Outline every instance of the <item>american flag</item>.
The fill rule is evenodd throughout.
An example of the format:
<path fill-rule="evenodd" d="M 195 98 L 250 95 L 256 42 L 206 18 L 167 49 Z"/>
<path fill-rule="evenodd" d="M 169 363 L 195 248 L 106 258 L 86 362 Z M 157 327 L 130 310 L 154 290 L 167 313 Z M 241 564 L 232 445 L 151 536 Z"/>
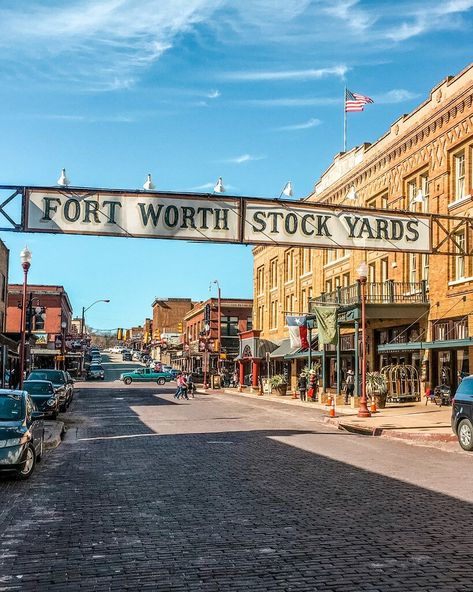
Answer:
<path fill-rule="evenodd" d="M 346 89 L 345 98 L 345 112 L 359 112 L 364 110 L 364 105 L 370 103 L 374 102 L 370 97 L 362 95 L 358 93 L 352 92 Z"/>

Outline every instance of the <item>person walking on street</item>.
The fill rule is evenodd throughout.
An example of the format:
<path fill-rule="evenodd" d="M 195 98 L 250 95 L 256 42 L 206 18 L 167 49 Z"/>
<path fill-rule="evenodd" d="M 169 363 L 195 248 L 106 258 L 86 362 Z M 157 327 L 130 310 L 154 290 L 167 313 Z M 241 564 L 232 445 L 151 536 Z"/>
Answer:
<path fill-rule="evenodd" d="M 350 397 L 354 395 L 354 373 L 352 369 L 348 368 L 346 376 L 345 385 L 345 404 L 348 405 L 350 404 Z"/>
<path fill-rule="evenodd" d="M 305 373 L 301 371 L 301 373 L 298 380 L 298 388 L 301 402 L 302 401 L 307 401 L 307 377 Z"/>

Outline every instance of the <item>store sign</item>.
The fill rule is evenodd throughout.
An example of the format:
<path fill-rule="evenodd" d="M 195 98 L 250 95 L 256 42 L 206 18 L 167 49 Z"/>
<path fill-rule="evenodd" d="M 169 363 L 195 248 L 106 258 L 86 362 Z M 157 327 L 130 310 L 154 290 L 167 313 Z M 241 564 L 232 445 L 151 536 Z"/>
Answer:
<path fill-rule="evenodd" d="M 44 332 L 33 332 L 34 337 L 36 338 L 35 343 L 35 345 L 47 345 L 48 341 L 48 334 Z"/>
<path fill-rule="evenodd" d="M 253 198 L 225 198 L 213 195 L 130 192 L 107 192 L 48 188 L 44 190 L 28 189 L 25 230 L 31 232 L 63 233 L 139 237 L 253 244 L 264 244 L 326 248 L 366 249 L 388 251 L 431 252 L 431 217 L 404 212 L 394 213 L 361 208 L 331 206 L 309 202 L 270 201 Z"/>

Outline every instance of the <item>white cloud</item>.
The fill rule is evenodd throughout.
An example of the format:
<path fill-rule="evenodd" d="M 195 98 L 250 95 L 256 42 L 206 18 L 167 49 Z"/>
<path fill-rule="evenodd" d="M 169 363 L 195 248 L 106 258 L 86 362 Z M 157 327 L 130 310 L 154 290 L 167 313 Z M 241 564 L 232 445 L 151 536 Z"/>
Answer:
<path fill-rule="evenodd" d="M 374 102 L 381 104 L 392 104 L 399 103 L 411 100 L 417 98 L 420 94 L 409 91 L 405 89 L 393 89 L 382 94 L 374 96 Z"/>
<path fill-rule="evenodd" d="M 319 106 L 329 106 L 339 104 L 343 99 L 341 90 L 341 95 L 339 99 L 330 97 L 288 98 L 258 99 L 250 99 L 243 102 L 244 104 L 249 105 L 263 107 L 296 107 Z"/>
<path fill-rule="evenodd" d="M 62 121 L 66 122 L 91 123 L 96 123 L 100 122 L 109 123 L 131 123 L 137 120 L 133 117 L 122 115 L 99 115 L 95 116 L 87 115 L 61 114 L 53 114 L 49 115 L 41 115 L 37 117 L 45 119 Z"/>
<path fill-rule="evenodd" d="M 311 118 L 303 123 L 289 125 L 276 128 L 276 131 L 294 131 L 308 129 L 321 125 L 322 121 L 316 118 Z"/>
<path fill-rule="evenodd" d="M 305 80 L 318 79 L 333 76 L 343 79 L 348 70 L 344 64 L 332 67 L 315 69 L 294 70 L 272 71 L 262 71 L 246 72 L 244 71 L 227 73 L 224 77 L 229 80 L 242 81 L 267 81 L 290 80 Z"/>
<path fill-rule="evenodd" d="M 242 155 L 224 160 L 223 162 L 226 162 L 234 164 L 243 164 L 248 162 L 262 160 L 268 158 L 264 155 L 260 155 L 242 154 Z"/>
<path fill-rule="evenodd" d="M 215 99 L 220 97 L 221 96 L 221 92 L 217 89 L 211 91 L 205 96 L 209 99 Z"/>
<path fill-rule="evenodd" d="M 67 4 L 60 0 L 53 0 L 46 6 L 38 4 L 11 8 L 0 8 L 0 46 L 4 58 L 21 61 L 20 56 L 24 53 L 41 67 L 41 60 L 46 57 L 53 66 L 55 56 L 66 55 L 70 66 L 69 75 L 78 82 L 88 81 L 94 90 L 115 90 L 129 88 L 134 82 L 133 72 L 147 67 L 162 56 L 174 43 L 177 36 L 192 30 L 195 25 L 206 20 L 224 0 L 174 0 L 167 2 L 156 0 L 103 0 L 99 3 L 94 0 L 71 0 Z"/>

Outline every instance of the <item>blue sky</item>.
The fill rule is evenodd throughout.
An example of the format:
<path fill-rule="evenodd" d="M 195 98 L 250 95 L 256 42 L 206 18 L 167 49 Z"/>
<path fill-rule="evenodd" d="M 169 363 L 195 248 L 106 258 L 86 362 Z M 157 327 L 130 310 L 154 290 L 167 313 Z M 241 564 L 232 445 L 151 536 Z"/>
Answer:
<path fill-rule="evenodd" d="M 472 0 L 401 0 L 394 2 L 357 0 L 31 0 L 2 0 L 0 7 L 0 184 L 54 184 L 64 166 L 73 185 L 139 189 L 150 171 L 159 190 L 210 190 L 221 175 L 229 194 L 275 197 L 289 179 L 293 182 L 296 198 L 305 196 L 342 146 L 343 87 L 371 96 L 375 102 L 362 113 L 349 114 L 349 147 L 379 138 L 394 120 L 424 100 L 432 87 L 449 74 L 455 74 L 471 61 Z M 207 299 L 210 280 L 219 279 L 224 297 L 252 297 L 252 259 L 250 247 L 184 243 L 176 241 L 2 233 L 2 238 L 11 250 L 10 281 L 20 281 L 19 252 L 26 242 L 34 253 L 30 277 L 32 283 L 63 283 L 77 312 L 98 298 L 111 298 L 111 304 L 96 305 L 87 318 L 94 327 L 105 329 L 141 323 L 150 314 L 153 297 L 184 296 Z"/>

